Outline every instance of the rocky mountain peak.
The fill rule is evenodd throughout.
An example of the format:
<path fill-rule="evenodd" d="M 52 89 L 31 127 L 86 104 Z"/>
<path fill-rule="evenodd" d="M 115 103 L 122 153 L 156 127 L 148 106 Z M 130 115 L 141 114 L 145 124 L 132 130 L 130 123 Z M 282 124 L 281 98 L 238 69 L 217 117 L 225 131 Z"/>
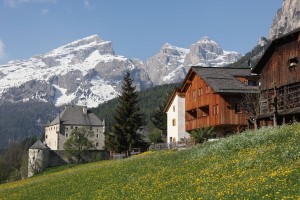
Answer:
<path fill-rule="evenodd" d="M 216 45 L 218 45 L 215 41 L 211 40 L 208 36 L 203 36 L 199 41 L 198 39 L 197 43 L 202 43 L 200 44 L 205 43 L 212 43 Z"/>
<path fill-rule="evenodd" d="M 77 40 L 66 45 L 60 47 L 44 55 L 44 56 L 48 57 L 52 57 L 61 56 L 72 54 L 80 57 L 82 59 L 81 60 L 85 57 L 89 56 L 94 51 L 98 50 L 99 54 L 102 55 L 106 54 L 115 55 L 111 41 L 105 41 L 101 39 L 98 35 L 93 35 L 79 40 Z"/>
<path fill-rule="evenodd" d="M 269 34 L 269 39 L 272 40 L 282 35 L 292 31 L 300 27 L 300 1 L 298 0 L 284 0 L 282 7 L 282 8 L 278 10 L 273 21 Z"/>
<path fill-rule="evenodd" d="M 262 47 L 269 45 L 268 44 L 268 40 L 264 37 L 260 37 L 258 43 L 256 44 Z"/>
<path fill-rule="evenodd" d="M 231 51 L 232 52 L 226 51 L 225 51 L 214 41 L 210 39 L 206 36 L 204 36 L 198 41 L 194 44 L 191 45 L 190 50 L 185 59 L 184 65 L 188 66 L 195 65 L 199 65 L 208 67 L 221 66 L 225 66 L 229 64 L 238 60 L 241 56 L 239 53 Z"/>
<path fill-rule="evenodd" d="M 188 53 L 188 49 L 186 49 L 174 46 L 168 43 L 165 43 L 161 48 L 159 54 L 173 55 L 177 56 L 184 55 Z"/>

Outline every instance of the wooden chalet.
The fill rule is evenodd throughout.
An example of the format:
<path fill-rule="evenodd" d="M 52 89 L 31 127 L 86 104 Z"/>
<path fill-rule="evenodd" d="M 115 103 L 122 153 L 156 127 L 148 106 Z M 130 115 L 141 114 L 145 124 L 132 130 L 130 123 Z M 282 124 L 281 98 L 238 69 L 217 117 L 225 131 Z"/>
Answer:
<path fill-rule="evenodd" d="M 261 91 L 260 98 L 260 106 L 259 125 L 271 125 L 282 124 L 300 120 L 300 65 L 299 61 L 300 57 L 300 29 L 296 29 L 296 30 L 280 37 L 272 41 L 261 58 L 253 69 L 252 72 L 260 75 L 260 87 Z"/>
<path fill-rule="evenodd" d="M 221 137 L 229 133 L 241 131 L 248 126 L 248 119 L 246 115 L 240 111 L 240 104 L 243 94 L 248 93 L 257 93 L 259 92 L 257 84 L 257 76 L 252 76 L 249 68 L 238 68 L 216 67 L 191 67 L 181 87 L 181 91 L 185 93 L 185 108 L 186 112 L 185 117 L 185 127 L 187 132 L 197 128 L 212 126 L 215 127 L 216 136 Z"/>

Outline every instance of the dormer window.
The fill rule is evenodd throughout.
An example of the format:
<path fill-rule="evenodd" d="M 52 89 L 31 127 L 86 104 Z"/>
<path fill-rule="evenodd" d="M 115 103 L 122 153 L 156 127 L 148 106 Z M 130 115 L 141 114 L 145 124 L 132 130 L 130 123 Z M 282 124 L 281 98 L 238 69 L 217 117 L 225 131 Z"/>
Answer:
<path fill-rule="evenodd" d="M 298 64 L 298 58 L 296 57 L 292 57 L 294 58 L 290 58 L 288 61 L 288 67 L 291 68 L 295 68 Z"/>

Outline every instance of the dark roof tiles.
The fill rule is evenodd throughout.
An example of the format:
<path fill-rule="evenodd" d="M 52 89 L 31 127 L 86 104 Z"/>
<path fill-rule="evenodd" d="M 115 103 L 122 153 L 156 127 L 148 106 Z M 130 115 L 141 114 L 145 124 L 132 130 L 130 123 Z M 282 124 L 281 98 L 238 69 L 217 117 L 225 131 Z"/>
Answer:
<path fill-rule="evenodd" d="M 257 93 L 259 88 L 257 87 L 259 86 L 249 86 L 244 84 L 244 83 L 237 79 L 237 77 L 250 77 L 251 73 L 250 68 L 239 68 L 217 67 L 199 67 L 195 66 L 191 68 L 217 93 Z"/>
<path fill-rule="evenodd" d="M 39 140 L 38 140 L 28 149 L 48 149 L 48 147 Z"/>
<path fill-rule="evenodd" d="M 59 114 L 50 124 L 50 126 L 53 125 L 57 124 L 72 125 L 91 126 L 102 126 L 104 125 L 104 121 L 100 120 L 96 115 L 88 110 L 86 111 L 88 112 L 84 113 L 83 110 L 87 108 L 83 106 L 66 106 L 64 111 Z"/>

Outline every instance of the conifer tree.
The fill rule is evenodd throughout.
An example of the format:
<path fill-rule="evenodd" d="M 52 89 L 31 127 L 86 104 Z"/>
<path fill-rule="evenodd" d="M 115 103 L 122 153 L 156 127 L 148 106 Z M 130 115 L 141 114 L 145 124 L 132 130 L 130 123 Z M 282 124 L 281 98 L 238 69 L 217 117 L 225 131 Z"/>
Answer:
<path fill-rule="evenodd" d="M 133 86 L 133 81 L 130 76 L 130 73 L 126 73 L 123 80 L 121 93 L 119 96 L 119 100 L 117 109 L 114 117 L 116 121 L 115 127 L 114 125 L 113 130 L 113 135 L 114 143 L 113 141 L 114 146 L 113 148 L 118 152 L 126 152 L 128 157 L 130 154 L 130 152 L 134 146 L 138 144 L 141 140 L 141 137 L 138 131 L 141 127 L 145 125 L 145 121 L 144 116 L 140 113 L 140 109 L 138 105 L 138 97 L 135 86 Z"/>
<path fill-rule="evenodd" d="M 155 127 L 160 130 L 163 137 L 166 137 L 167 133 L 167 116 L 165 112 L 164 114 L 164 105 L 161 104 L 157 109 L 153 111 L 150 118 Z"/>

